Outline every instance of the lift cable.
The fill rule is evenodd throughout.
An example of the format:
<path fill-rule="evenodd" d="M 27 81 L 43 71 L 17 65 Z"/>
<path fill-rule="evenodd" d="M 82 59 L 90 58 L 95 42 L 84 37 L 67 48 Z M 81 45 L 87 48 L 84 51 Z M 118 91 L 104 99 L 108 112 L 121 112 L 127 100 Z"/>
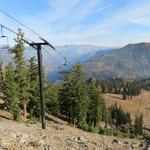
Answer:
<path fill-rule="evenodd" d="M 38 48 L 32 45 L 30 45 L 30 42 L 35 43 L 33 42 L 34 41 L 26 37 L 20 39 L 23 40 L 27 44 L 31 46 L 35 49 L 37 49 Z M 42 49 L 46 51 L 47 55 L 49 55 L 49 59 L 50 57 L 54 60 L 55 60 L 55 62 L 57 62 L 58 64 L 57 65 L 59 64 L 59 61 L 53 56 L 50 53 L 48 53 L 48 51 L 43 46 Z M 13 34 L 18 35 L 18 33 L 15 31 L 11 29 L 10 28 L 5 26 L 5 25 L 0 24 L 1 27 L 6 29 L 7 30 L 13 33 Z M 64 57 L 65 62 L 64 62 L 63 66 L 66 66 L 67 65 L 67 60 L 66 57 Z M 31 41 L 29 42 L 29 41 Z M 48 44 L 49 45 L 49 44 Z"/>
<path fill-rule="evenodd" d="M 41 37 L 41 35 L 33 30 L 29 27 L 24 24 L 10 15 L 4 11 L 0 9 L 1 14 L 2 13 L 13 20 L 17 23 L 21 25 L 32 32 L 33 33 L 40 37 Z"/>
<path fill-rule="evenodd" d="M 18 36 L 18 33 L 15 31 L 1 24 L 0 25 L 3 29 L 4 28 L 9 31 Z M 27 41 L 33 42 L 34 41 L 24 36 L 24 39 Z"/>
<path fill-rule="evenodd" d="M 31 28 L 26 25 L 15 18 L 6 12 L 0 9 L 0 12 L 8 17 L 14 21 L 27 29 L 33 33 L 38 36 L 38 38 L 45 42 L 54 50 L 56 49 L 46 40 L 38 33 L 36 32 Z M 66 62 L 67 58 L 58 50 L 56 52 L 63 57 Z"/>
<path fill-rule="evenodd" d="M 0 23 L 0 27 L 4 28 L 9 31 L 16 35 L 18 35 L 18 33 L 17 32 L 13 30 L 8 27 L 5 26 L 1 24 Z M 26 44 L 30 45 L 30 43 L 31 42 L 34 42 L 32 40 L 26 37 L 20 39 L 23 40 Z M 49 56 L 52 58 L 56 60 L 53 56 Z M 32 46 L 35 50 L 37 48 L 33 46 Z M 46 54 L 51 55 L 49 53 Z M 2 35 L 3 37 L 3 32 Z M 4 49 L 3 48 L 3 50 L 4 50 Z M 30 41 L 30 42 L 29 42 L 29 41 Z"/>
<path fill-rule="evenodd" d="M 57 65 L 60 63 L 56 60 L 56 58 L 50 54 L 42 47 L 43 51 L 46 55 L 47 57 L 54 60 L 53 62 Z"/>

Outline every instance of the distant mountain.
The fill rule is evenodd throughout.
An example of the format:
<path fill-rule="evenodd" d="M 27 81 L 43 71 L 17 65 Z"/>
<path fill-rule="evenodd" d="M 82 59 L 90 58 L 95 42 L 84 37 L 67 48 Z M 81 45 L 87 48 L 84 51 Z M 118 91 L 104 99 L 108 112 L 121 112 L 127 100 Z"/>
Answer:
<path fill-rule="evenodd" d="M 97 60 L 104 57 L 112 54 L 116 52 L 116 49 L 112 48 L 108 48 L 107 50 L 102 50 L 97 52 L 91 57 L 91 61 Z M 89 61 L 90 61 L 90 60 L 89 59 Z"/>
<path fill-rule="evenodd" d="M 48 73 L 48 78 L 53 81 L 64 76 L 64 72 L 65 72 L 71 68 L 77 61 L 80 61 L 82 63 L 88 62 L 87 61 L 92 59 L 94 55 L 98 52 L 106 50 L 110 48 L 104 47 L 93 45 L 65 45 L 63 46 L 56 46 L 56 51 L 50 51 L 52 56 L 54 56 L 58 61 L 59 59 L 60 64 L 57 65 L 59 66 L 54 66 L 55 70 L 51 70 L 50 67 L 46 67 L 49 68 Z M 65 56 L 67 59 L 67 66 L 62 66 L 62 65 L 64 62 L 64 60 L 62 56 Z"/>
<path fill-rule="evenodd" d="M 150 76 L 150 43 L 139 43 L 135 44 L 129 44 L 122 48 L 110 48 L 92 45 L 74 45 L 56 46 L 56 51 L 51 50 L 50 48 L 46 47 L 47 51 L 54 57 L 58 60 L 54 64 L 54 60 L 49 57 L 47 57 L 48 53 L 43 53 L 43 61 L 47 69 L 48 75 L 49 80 L 54 80 L 63 76 L 62 72 L 64 72 L 68 70 L 78 61 L 79 61 L 83 64 L 86 75 L 87 78 L 91 77 L 102 78 L 126 78 L 131 79 L 142 78 L 149 78 Z M 10 54 L 9 55 L 7 50 L 0 50 L 0 59 L 1 59 L 5 62 L 3 63 L 7 63 L 12 60 L 11 59 L 12 56 Z M 27 60 L 28 59 L 32 56 L 37 56 L 36 51 L 31 48 L 27 47 L 25 52 L 25 56 Z M 68 61 L 67 60 L 68 65 L 65 67 L 63 66 L 64 60 L 62 56 L 62 55 L 66 57 Z"/>
<path fill-rule="evenodd" d="M 86 61 L 91 60 L 96 53 L 102 51 L 104 51 L 110 48 L 93 45 L 65 45 L 63 46 L 56 46 L 56 50 L 54 51 L 48 47 L 45 47 L 45 48 L 47 52 L 43 52 L 43 62 L 46 67 L 47 73 L 48 73 L 48 77 L 50 80 L 54 80 L 58 78 L 61 78 L 62 74 L 59 73 L 70 69 L 77 61 L 80 61 L 81 63 L 85 63 Z M 10 60 L 11 62 L 12 55 L 10 54 L 8 54 L 8 50 L 4 50 L 0 49 L 0 60 L 3 60 L 5 64 L 6 62 L 7 64 Z M 36 50 L 30 47 L 26 47 L 25 53 L 25 57 L 27 61 L 30 57 L 37 56 Z M 67 59 L 67 66 L 63 66 L 64 62 L 65 62 L 63 57 L 64 55 Z M 54 59 L 50 57 L 52 56 L 53 57 L 56 59 L 54 61 Z M 49 53 L 51 56 L 49 56 L 48 57 Z"/>
<path fill-rule="evenodd" d="M 103 55 L 100 55 L 103 53 L 97 53 L 93 59 L 85 63 L 84 64 L 84 68 L 87 78 L 91 77 L 100 78 L 108 78 L 106 77 L 117 78 L 133 79 L 142 78 L 146 78 L 150 77 L 150 43 L 139 43 L 135 44 L 129 44 L 122 48 L 117 49 L 112 51 L 112 49 L 110 52 Z"/>
<path fill-rule="evenodd" d="M 103 47 L 94 45 L 65 45 L 63 46 L 56 46 L 56 52 L 57 50 L 59 51 L 65 56 L 73 63 L 78 62 L 76 61 L 84 62 L 88 60 L 90 58 L 97 52 L 99 52 L 99 51 L 108 49 L 107 47 Z M 59 57 L 61 56 L 57 55 L 58 54 L 57 52 L 53 55 Z"/>

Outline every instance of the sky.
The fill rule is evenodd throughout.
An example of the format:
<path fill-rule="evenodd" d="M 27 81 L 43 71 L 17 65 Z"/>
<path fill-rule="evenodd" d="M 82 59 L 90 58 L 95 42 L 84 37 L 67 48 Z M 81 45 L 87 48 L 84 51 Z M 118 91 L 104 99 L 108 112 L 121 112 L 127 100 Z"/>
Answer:
<path fill-rule="evenodd" d="M 50 41 L 52 44 L 57 45 L 80 44 L 88 44 L 113 47 L 114 46 L 123 46 L 129 43 L 146 42 L 150 42 L 150 0 L 1 0 L 0 5 L 0 9 L 6 12 L 31 28 Z M 32 38 L 35 42 L 39 38 L 31 32 L 26 29 L 13 21 L 7 17 L 0 13 L 0 23 L 16 31 L 20 27 L 24 32 L 26 37 Z M 7 31 L 2 31 L 9 36 L 9 40 L 14 39 L 13 35 Z"/>

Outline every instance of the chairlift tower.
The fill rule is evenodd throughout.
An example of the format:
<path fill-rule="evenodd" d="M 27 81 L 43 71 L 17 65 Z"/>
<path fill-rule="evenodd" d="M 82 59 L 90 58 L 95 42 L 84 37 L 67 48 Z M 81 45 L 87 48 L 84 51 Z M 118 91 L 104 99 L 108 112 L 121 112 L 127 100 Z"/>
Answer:
<path fill-rule="evenodd" d="M 44 42 L 40 43 L 36 43 L 32 42 L 34 43 L 29 43 L 29 45 L 37 49 L 38 63 L 38 71 L 39 75 L 40 91 L 40 97 L 41 113 L 42 129 L 46 129 L 45 114 L 45 100 L 44 91 L 43 78 L 43 74 L 42 59 L 42 47 L 43 45 L 47 45 L 51 47 L 51 48 L 55 50 L 55 48 L 49 43 L 44 39 L 43 38 L 39 38 Z"/>
<path fill-rule="evenodd" d="M 3 34 L 3 28 L 4 28 L 9 31 L 18 36 L 19 36 L 19 38 L 27 44 L 31 46 L 32 47 L 37 50 L 38 64 L 39 81 L 40 89 L 40 101 L 41 111 L 41 115 L 42 129 L 46 129 L 45 114 L 45 98 L 44 93 L 43 76 L 42 59 L 42 48 L 44 51 L 43 45 L 46 45 L 50 47 L 54 50 L 55 50 L 55 46 L 54 48 L 48 41 L 43 38 L 39 37 L 39 39 L 43 41 L 42 43 L 35 43 L 31 40 L 28 38 L 22 36 L 24 35 L 19 32 L 20 33 L 18 33 L 7 27 L 1 24 L 0 23 L 1 30 L 0 32 L 1 34 L 0 38 L 5 38 L 7 43 L 4 47 L 1 48 L 4 49 L 8 49 L 9 47 L 9 41 L 7 36 Z M 64 58 L 65 62 L 63 65 L 64 66 L 68 65 L 67 64 L 67 58 L 65 57 L 59 52 L 60 55 Z M 32 32 L 34 32 L 33 30 Z"/>
<path fill-rule="evenodd" d="M 43 79 L 42 75 L 43 77 L 43 72 L 42 61 L 42 57 L 41 46 L 43 45 L 47 45 L 45 42 L 43 43 L 30 43 L 30 44 L 32 47 L 36 47 L 37 49 L 38 63 L 38 69 L 39 77 L 40 91 L 40 101 L 41 111 L 41 115 L 42 129 L 46 129 L 45 116 L 45 101 L 44 90 Z"/>

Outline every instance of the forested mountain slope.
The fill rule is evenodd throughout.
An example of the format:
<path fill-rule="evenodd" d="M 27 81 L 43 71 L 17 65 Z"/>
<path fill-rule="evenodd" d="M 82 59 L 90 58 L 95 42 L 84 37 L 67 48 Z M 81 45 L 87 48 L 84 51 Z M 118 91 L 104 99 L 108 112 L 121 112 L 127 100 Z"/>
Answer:
<path fill-rule="evenodd" d="M 98 78 L 102 77 L 127 78 L 131 79 L 140 78 L 146 78 L 150 77 L 150 43 L 139 43 L 137 44 L 129 44 L 126 46 L 122 48 L 118 49 L 113 53 L 109 55 L 103 56 L 105 57 L 100 57 L 94 60 L 89 61 L 84 64 L 84 67 L 86 74 L 87 77 L 94 77 Z"/>

